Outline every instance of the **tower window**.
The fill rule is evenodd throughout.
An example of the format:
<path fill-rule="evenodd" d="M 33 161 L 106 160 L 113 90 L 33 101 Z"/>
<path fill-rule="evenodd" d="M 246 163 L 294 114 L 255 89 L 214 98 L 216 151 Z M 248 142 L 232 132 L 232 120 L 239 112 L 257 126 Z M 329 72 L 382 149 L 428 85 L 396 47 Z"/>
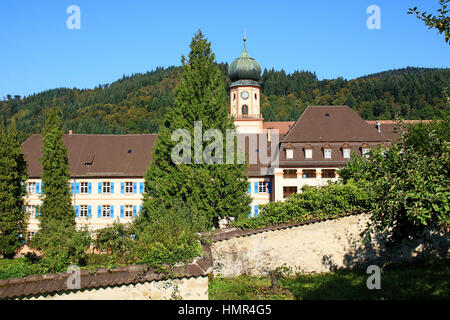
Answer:
<path fill-rule="evenodd" d="M 236 98 L 236 93 L 233 93 L 233 102 Z"/>
<path fill-rule="evenodd" d="M 242 115 L 248 115 L 248 106 L 247 105 L 243 105 L 242 108 Z"/>
<path fill-rule="evenodd" d="M 257 100 L 257 94 L 255 92 L 255 100 Z"/>

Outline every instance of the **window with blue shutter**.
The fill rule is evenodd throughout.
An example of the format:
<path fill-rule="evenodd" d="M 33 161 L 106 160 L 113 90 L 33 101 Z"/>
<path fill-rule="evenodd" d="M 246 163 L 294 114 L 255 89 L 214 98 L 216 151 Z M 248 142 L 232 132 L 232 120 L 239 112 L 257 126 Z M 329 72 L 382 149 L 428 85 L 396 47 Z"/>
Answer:
<path fill-rule="evenodd" d="M 114 192 L 114 182 L 111 182 L 110 186 L 111 184 L 111 194 L 115 193 Z"/>
<path fill-rule="evenodd" d="M 91 218 L 92 216 L 92 207 L 90 204 L 88 207 L 88 217 Z"/>
<path fill-rule="evenodd" d="M 79 216 L 79 206 L 78 205 L 76 206 L 75 207 L 76 218 L 80 217 Z"/>
<path fill-rule="evenodd" d="M 141 214 L 143 209 L 143 207 L 141 204 L 139 207 L 139 214 Z"/>
<path fill-rule="evenodd" d="M 258 193 L 258 189 L 259 183 L 258 182 L 254 182 L 254 193 Z"/>
<path fill-rule="evenodd" d="M 71 183 L 71 193 L 74 194 L 75 192 L 75 184 L 73 183 Z"/>
<path fill-rule="evenodd" d="M 102 184 L 100 181 L 98 184 L 98 194 L 102 194 Z"/>
<path fill-rule="evenodd" d="M 271 182 L 269 182 L 271 181 L 267 182 L 267 192 L 270 193 L 271 193 Z"/>
<path fill-rule="evenodd" d="M 134 182 L 133 185 L 133 193 L 136 194 L 137 194 L 137 182 Z"/>
<path fill-rule="evenodd" d="M 110 217 L 113 218 L 114 218 L 114 207 L 112 204 L 110 207 Z"/>
<path fill-rule="evenodd" d="M 124 207 L 122 204 L 120 207 L 120 218 L 124 218 Z"/>
<path fill-rule="evenodd" d="M 36 184 L 36 193 L 39 194 L 41 193 L 40 187 L 40 183 L 38 181 Z"/>
<path fill-rule="evenodd" d="M 135 218 L 136 217 L 137 209 L 135 205 L 133 207 L 133 218 Z"/>
<path fill-rule="evenodd" d="M 76 183 L 76 194 L 79 194 L 80 190 L 80 183 Z"/>
<path fill-rule="evenodd" d="M 249 195 L 250 194 L 252 189 L 251 186 L 251 182 L 249 182 L 248 191 Z"/>
<path fill-rule="evenodd" d="M 139 191 L 142 195 L 144 193 L 144 189 L 143 191 L 144 187 L 144 183 L 142 182 L 140 182 L 139 187 Z"/>
<path fill-rule="evenodd" d="M 92 184 L 90 181 L 88 184 L 88 194 L 92 194 Z"/>
<path fill-rule="evenodd" d="M 34 212 L 35 210 L 34 214 L 35 212 L 35 217 L 36 217 L 40 214 L 38 212 L 38 208 L 36 205 Z"/>
<path fill-rule="evenodd" d="M 254 217 L 257 217 L 259 213 L 259 210 L 258 205 L 255 205 L 254 210 Z"/>
<path fill-rule="evenodd" d="M 125 183 L 123 182 L 121 182 L 120 193 L 123 194 L 124 194 L 125 190 Z"/>
<path fill-rule="evenodd" d="M 101 211 L 102 209 L 101 205 L 98 205 L 98 218 L 101 218 L 101 213 L 102 215 Z"/>

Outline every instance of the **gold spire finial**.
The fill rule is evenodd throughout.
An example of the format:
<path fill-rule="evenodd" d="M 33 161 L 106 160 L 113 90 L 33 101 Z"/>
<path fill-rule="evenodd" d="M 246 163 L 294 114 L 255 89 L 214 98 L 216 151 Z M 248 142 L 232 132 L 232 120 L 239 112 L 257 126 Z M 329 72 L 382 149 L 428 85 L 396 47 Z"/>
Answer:
<path fill-rule="evenodd" d="M 247 38 L 246 37 L 246 29 L 244 29 L 244 38 L 243 39 L 244 43 L 244 47 L 245 47 Z"/>

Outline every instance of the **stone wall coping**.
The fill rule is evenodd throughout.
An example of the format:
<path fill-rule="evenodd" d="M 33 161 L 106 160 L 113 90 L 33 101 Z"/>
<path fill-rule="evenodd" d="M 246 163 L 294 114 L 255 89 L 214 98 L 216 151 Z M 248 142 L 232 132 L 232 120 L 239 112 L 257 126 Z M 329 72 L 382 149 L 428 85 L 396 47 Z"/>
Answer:
<path fill-rule="evenodd" d="M 294 222 L 271 225 L 260 228 L 250 229 L 226 228 L 210 233 L 208 232 L 200 234 L 206 238 L 212 235 L 212 242 L 216 242 L 229 240 L 236 237 L 242 237 L 249 236 L 269 231 L 273 231 L 280 230 L 302 226 L 331 220 L 336 220 L 350 216 L 362 214 L 363 212 L 359 211 L 355 211 L 336 217 L 318 218 L 300 222 Z"/>
<path fill-rule="evenodd" d="M 0 280 L 0 299 L 23 298 L 28 296 L 43 295 L 88 289 L 126 285 L 159 280 L 187 278 L 205 276 L 212 272 L 213 263 L 210 245 L 202 244 L 203 250 L 203 256 L 195 258 L 190 264 L 178 264 L 174 266 L 163 266 L 166 272 L 149 268 L 146 264 L 123 266 L 112 269 L 100 268 L 93 273 L 86 269 L 80 270 L 81 283 L 79 289 L 68 289 L 67 282 L 70 273 L 66 273 L 39 275 L 33 275 L 21 278 L 13 278 L 4 280 Z"/>

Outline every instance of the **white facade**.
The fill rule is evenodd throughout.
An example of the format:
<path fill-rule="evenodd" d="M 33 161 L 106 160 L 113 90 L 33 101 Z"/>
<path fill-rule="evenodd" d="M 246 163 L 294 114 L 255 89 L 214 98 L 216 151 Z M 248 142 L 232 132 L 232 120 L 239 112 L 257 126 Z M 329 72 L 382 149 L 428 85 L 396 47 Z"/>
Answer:
<path fill-rule="evenodd" d="M 93 179 L 81 178 L 79 179 L 71 179 L 70 183 L 70 187 L 72 195 L 72 204 L 76 213 L 76 223 L 80 226 L 87 225 L 91 231 L 111 225 L 115 221 L 125 223 L 130 222 L 139 214 L 142 209 L 142 205 L 144 186 L 144 178 L 97 178 Z M 37 217 L 42 200 L 44 196 L 42 192 L 42 181 L 39 179 L 28 179 L 27 184 L 26 210 L 29 215 L 29 221 L 28 228 L 29 232 L 36 232 L 39 228 L 39 221 Z"/>

